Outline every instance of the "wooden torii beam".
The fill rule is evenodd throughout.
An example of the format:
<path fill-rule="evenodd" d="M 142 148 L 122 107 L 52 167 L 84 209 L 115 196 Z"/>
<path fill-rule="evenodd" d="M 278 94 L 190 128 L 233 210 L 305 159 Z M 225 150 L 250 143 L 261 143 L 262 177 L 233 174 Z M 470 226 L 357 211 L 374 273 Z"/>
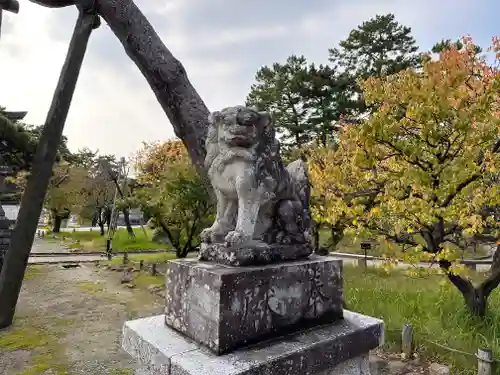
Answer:
<path fill-rule="evenodd" d="M 17 14 L 19 11 L 19 4 L 17 0 L 0 0 L 0 36 L 1 34 L 1 27 L 2 23 L 3 13 L 4 10 L 10 12 Z"/>

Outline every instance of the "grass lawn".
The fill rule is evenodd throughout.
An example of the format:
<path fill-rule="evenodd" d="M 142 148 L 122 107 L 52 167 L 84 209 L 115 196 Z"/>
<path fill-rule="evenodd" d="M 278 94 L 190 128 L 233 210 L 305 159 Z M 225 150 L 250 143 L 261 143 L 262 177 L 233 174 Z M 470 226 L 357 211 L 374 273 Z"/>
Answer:
<path fill-rule="evenodd" d="M 135 238 L 130 238 L 127 233 L 126 229 L 120 228 L 115 233 L 113 240 L 112 247 L 114 251 L 141 250 L 167 250 L 170 246 L 166 244 L 159 244 L 151 241 L 154 232 L 146 227 L 146 235 L 142 229 L 134 229 Z M 58 239 L 63 241 L 63 243 L 71 248 L 89 252 L 100 252 L 105 251 L 107 235 L 101 236 L 98 227 L 97 230 L 89 231 L 62 232 L 57 235 Z M 45 238 L 49 241 L 53 240 L 49 233 Z"/>
<path fill-rule="evenodd" d="M 145 264 L 160 263 L 165 263 L 173 259 L 176 259 L 176 256 L 174 252 L 157 252 L 159 253 L 136 254 L 132 254 L 128 256 L 129 263 L 139 263 L 142 259 Z M 123 264 L 123 256 L 117 256 L 110 261 L 102 262 L 103 264 L 118 265 Z"/>
<path fill-rule="evenodd" d="M 465 310 L 462 296 L 443 276 L 435 275 L 417 278 L 408 277 L 401 271 L 394 271 L 388 276 L 381 269 L 370 268 L 366 273 L 362 270 L 354 267 L 345 267 L 344 276 L 346 302 L 349 309 L 383 319 L 386 327 L 386 345 L 399 350 L 401 328 L 406 321 L 414 326 L 414 336 L 419 352 L 436 360 L 452 366 L 451 373 L 458 374 L 477 374 L 477 358 L 445 350 L 429 341 L 473 354 L 481 347 L 493 350 L 494 358 L 500 359 L 500 288 L 492 293 L 489 300 L 488 315 L 484 321 L 473 318 Z"/>

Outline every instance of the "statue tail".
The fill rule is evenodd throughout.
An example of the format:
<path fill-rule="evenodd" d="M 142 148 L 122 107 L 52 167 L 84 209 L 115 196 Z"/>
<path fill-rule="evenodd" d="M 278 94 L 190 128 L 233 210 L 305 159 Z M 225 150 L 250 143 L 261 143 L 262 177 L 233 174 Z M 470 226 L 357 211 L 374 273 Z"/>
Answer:
<path fill-rule="evenodd" d="M 291 181 L 295 188 L 295 192 L 302 204 L 304 211 L 305 226 L 310 232 L 311 226 L 310 204 L 311 188 L 310 181 L 309 179 L 307 163 L 300 159 L 299 159 L 289 164 L 286 168 L 289 174 Z"/>
<path fill-rule="evenodd" d="M 294 184 L 295 188 L 300 200 L 303 204 L 304 207 L 309 207 L 310 196 L 311 190 L 308 172 L 307 164 L 303 160 L 299 159 L 289 164 L 286 168 L 291 178 L 291 182 Z"/>

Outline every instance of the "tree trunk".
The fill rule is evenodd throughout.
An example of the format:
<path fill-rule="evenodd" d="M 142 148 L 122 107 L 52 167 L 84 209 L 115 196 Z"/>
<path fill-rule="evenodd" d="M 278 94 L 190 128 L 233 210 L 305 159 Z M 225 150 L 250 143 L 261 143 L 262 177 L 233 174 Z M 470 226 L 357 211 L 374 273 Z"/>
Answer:
<path fill-rule="evenodd" d="M 186 72 L 180 61 L 175 58 L 159 37 L 149 22 L 132 0 L 97 0 L 97 11 L 108 24 L 112 31 L 121 42 L 127 54 L 140 70 L 152 89 L 169 120 L 177 137 L 181 139 L 185 145 L 192 161 L 202 175 L 206 178 L 206 172 L 203 165 L 206 151 L 204 145 L 208 124 L 209 110 L 189 80 Z"/>
<path fill-rule="evenodd" d="M 492 268 L 491 274 L 481 284 L 476 287 L 467 279 L 462 278 L 460 275 L 456 275 L 449 272 L 451 264 L 449 261 L 442 261 L 439 262 L 440 267 L 447 272 L 448 278 L 451 282 L 458 290 L 464 298 L 465 304 L 471 314 L 480 317 L 485 317 L 487 310 L 487 304 L 488 298 L 493 290 L 500 284 L 500 270 Z"/>
<path fill-rule="evenodd" d="M 124 220 L 129 237 L 135 237 L 135 234 L 132 227 L 130 223 L 130 213 L 128 209 L 126 208 L 125 207 L 122 211 L 124 216 Z"/>
<path fill-rule="evenodd" d="M 344 236 L 344 228 L 341 224 L 337 223 L 331 226 L 331 235 L 332 249 L 335 249 Z"/>
<path fill-rule="evenodd" d="M 99 221 L 100 235 L 100 236 L 104 236 L 105 234 L 105 224 L 101 217 L 99 220 Z"/>
<path fill-rule="evenodd" d="M 496 249 L 494 253 L 492 258 L 491 273 L 500 272 L 500 244 L 498 244 Z"/>
<path fill-rule="evenodd" d="M 61 226 L 63 219 L 63 217 L 59 215 L 55 215 L 53 218 L 53 225 L 52 232 L 55 233 L 60 233 Z"/>
<path fill-rule="evenodd" d="M 208 126 L 208 109 L 203 101 L 188 79 L 186 72 L 180 61 L 175 58 L 159 37 L 147 19 L 132 0 L 96 0 L 95 5 L 99 14 L 108 24 L 112 31 L 122 44 L 126 53 L 139 69 L 146 79 L 171 123 L 175 133 L 184 143 L 192 161 L 205 180 L 206 172 L 203 165 L 206 151 L 204 143 Z M 36 3 L 49 7 L 62 7 L 71 5 L 76 2 L 69 0 L 30 0 Z"/>
<path fill-rule="evenodd" d="M 105 232 L 104 225 L 105 224 L 103 218 L 102 208 L 98 208 L 97 211 L 97 225 L 99 226 L 100 230 L 100 235 L 103 236 L 104 236 Z"/>
<path fill-rule="evenodd" d="M 312 231 L 314 250 L 315 254 L 324 256 L 328 255 L 329 251 L 328 247 L 326 246 L 320 246 L 320 237 L 322 225 L 319 223 L 313 222 L 312 227 Z"/>
<path fill-rule="evenodd" d="M 177 248 L 176 246 L 176 257 L 180 259 L 185 258 L 186 258 L 190 250 L 189 248 L 185 247 L 178 246 Z"/>
<path fill-rule="evenodd" d="M 488 296 L 485 295 L 482 288 L 475 288 L 473 287 L 463 295 L 466 305 L 471 314 L 476 316 L 483 317 L 485 316 L 487 307 L 487 302 Z"/>
<path fill-rule="evenodd" d="M 317 255 L 319 252 L 319 224 L 315 221 L 313 221 L 312 224 L 312 235 L 313 241 L 314 251 Z"/>

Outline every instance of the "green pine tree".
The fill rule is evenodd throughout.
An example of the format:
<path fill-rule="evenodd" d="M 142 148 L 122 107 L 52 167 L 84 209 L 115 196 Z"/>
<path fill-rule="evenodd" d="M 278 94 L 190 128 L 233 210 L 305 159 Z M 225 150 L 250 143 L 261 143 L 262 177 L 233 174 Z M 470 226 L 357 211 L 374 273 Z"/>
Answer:
<path fill-rule="evenodd" d="M 307 81 L 308 71 L 306 57 L 291 55 L 284 64 L 276 63 L 269 67 L 264 65 L 256 74 L 257 83 L 251 86 L 250 92 L 247 98 L 246 105 L 255 107 L 260 110 L 265 110 L 271 113 L 276 127 L 281 136 L 282 144 L 287 148 L 301 147 L 313 138 L 314 128 L 309 119 L 309 112 L 305 100 L 306 89 L 303 83 Z"/>
<path fill-rule="evenodd" d="M 363 113 L 367 110 L 358 85 L 355 83 L 360 79 L 365 79 L 371 76 L 379 77 L 396 73 L 409 67 L 418 67 L 421 59 L 416 42 L 411 33 L 411 28 L 402 25 L 397 22 L 393 13 L 384 15 L 378 15 L 366 21 L 351 31 L 347 39 L 340 42 L 338 48 L 329 49 L 329 59 L 333 66 L 343 71 L 350 76 L 354 89 L 351 94 L 356 103 L 353 109 L 359 113 Z"/>

